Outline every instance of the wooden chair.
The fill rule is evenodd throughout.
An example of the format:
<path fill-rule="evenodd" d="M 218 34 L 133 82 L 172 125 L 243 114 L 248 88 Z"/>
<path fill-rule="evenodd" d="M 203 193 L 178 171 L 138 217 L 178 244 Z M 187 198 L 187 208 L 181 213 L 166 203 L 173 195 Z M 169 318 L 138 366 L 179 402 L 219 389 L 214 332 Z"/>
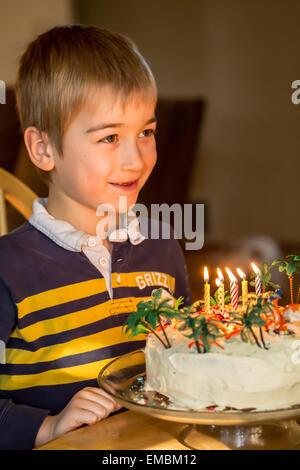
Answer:
<path fill-rule="evenodd" d="M 7 216 L 6 201 L 12 205 L 27 221 L 32 213 L 32 206 L 34 199 L 38 197 L 32 190 L 12 174 L 0 167 L 0 236 L 8 233 L 8 225 Z"/>

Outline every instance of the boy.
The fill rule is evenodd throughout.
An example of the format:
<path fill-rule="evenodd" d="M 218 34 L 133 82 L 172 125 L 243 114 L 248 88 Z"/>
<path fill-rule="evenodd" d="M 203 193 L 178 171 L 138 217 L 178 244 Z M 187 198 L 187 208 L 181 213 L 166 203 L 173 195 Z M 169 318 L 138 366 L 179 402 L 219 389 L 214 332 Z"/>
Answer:
<path fill-rule="evenodd" d="M 140 231 L 130 230 L 130 224 L 113 227 L 106 238 L 99 228 L 97 209 L 101 204 L 110 204 L 116 211 L 134 218 L 129 210 L 135 203 L 139 192 L 149 176 L 156 162 L 155 127 L 156 85 L 151 71 L 131 40 L 122 35 L 93 27 L 74 25 L 55 28 L 41 35 L 28 46 L 20 61 L 16 90 L 18 111 L 29 156 L 36 167 L 49 179 L 49 197 L 35 200 L 30 220 L 14 231 L 0 239 L 0 295 L 1 301 L 0 324 L 0 339 L 6 343 L 6 364 L 0 365 L 0 449 L 29 449 L 42 444 L 84 424 L 93 424 L 121 407 L 97 386 L 97 376 L 102 367 L 113 358 L 144 346 L 145 336 L 130 339 L 122 333 L 122 324 L 141 299 L 149 297 L 153 289 L 162 287 L 172 296 L 184 295 L 186 304 L 190 302 L 188 283 L 183 254 L 176 240 L 146 238 Z M 120 196 L 125 196 L 126 207 L 120 210 Z"/>

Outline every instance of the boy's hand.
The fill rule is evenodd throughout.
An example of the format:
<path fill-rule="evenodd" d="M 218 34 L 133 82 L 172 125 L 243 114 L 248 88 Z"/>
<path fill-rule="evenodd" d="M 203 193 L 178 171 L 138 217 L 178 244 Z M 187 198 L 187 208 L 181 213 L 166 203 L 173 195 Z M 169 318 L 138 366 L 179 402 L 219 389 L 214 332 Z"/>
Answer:
<path fill-rule="evenodd" d="M 106 392 L 99 388 L 93 387 L 86 387 L 75 394 L 66 407 L 58 414 L 54 416 L 47 416 L 41 426 L 36 437 L 35 446 L 39 446 L 62 435 L 79 427 L 84 424 L 91 425 L 107 417 L 109 414 L 122 408 L 122 406 L 112 399 Z"/>

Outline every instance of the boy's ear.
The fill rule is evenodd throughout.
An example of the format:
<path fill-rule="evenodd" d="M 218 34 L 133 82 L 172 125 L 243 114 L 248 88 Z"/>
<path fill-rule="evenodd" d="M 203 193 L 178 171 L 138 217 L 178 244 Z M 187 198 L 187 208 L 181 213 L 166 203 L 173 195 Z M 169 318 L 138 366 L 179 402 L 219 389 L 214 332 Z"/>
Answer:
<path fill-rule="evenodd" d="M 41 169 L 45 171 L 49 171 L 53 170 L 55 166 L 54 155 L 52 147 L 49 142 L 47 136 L 44 132 L 40 132 L 36 127 L 32 126 L 26 129 L 24 133 L 24 141 L 30 158 L 34 165 Z"/>

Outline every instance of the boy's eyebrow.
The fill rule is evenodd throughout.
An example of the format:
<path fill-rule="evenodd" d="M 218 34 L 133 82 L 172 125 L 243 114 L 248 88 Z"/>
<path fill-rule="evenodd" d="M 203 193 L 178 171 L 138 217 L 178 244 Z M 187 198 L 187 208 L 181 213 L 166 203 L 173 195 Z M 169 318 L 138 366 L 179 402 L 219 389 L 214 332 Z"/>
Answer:
<path fill-rule="evenodd" d="M 126 125 L 123 123 L 104 123 L 106 124 L 102 124 L 94 126 L 90 128 L 85 132 L 88 133 L 89 133 L 105 129 L 106 128 L 110 128 L 123 127 Z M 146 125 L 157 122 L 157 120 L 155 116 L 154 116 L 148 120 L 145 124 Z"/>

